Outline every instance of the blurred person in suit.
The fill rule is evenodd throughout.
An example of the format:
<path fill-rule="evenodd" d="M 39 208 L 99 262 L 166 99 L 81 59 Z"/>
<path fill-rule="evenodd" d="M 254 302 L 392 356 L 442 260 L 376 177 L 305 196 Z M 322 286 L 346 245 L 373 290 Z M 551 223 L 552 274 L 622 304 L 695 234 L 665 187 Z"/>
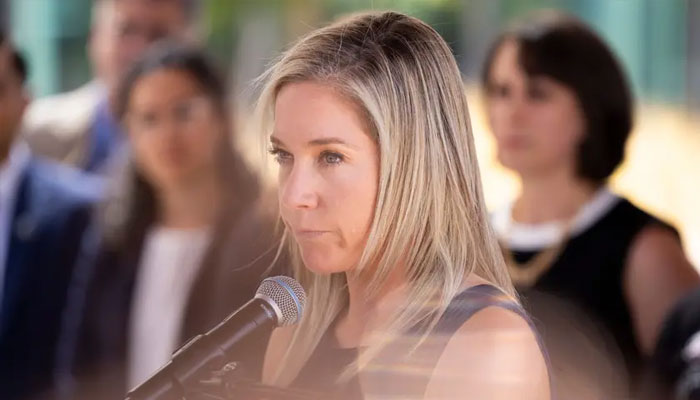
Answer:
<path fill-rule="evenodd" d="M 92 25 L 88 45 L 88 51 L 93 70 L 94 77 L 90 82 L 75 90 L 37 100 L 27 111 L 22 130 L 25 138 L 32 150 L 36 153 L 86 171 L 104 171 L 105 162 L 124 144 L 125 138 L 113 111 L 116 84 L 131 63 L 158 39 L 168 38 L 191 42 L 196 35 L 196 27 L 200 0 L 95 0 L 92 10 Z"/>
<path fill-rule="evenodd" d="M 89 239 L 97 243 L 86 247 L 97 251 L 84 254 L 74 278 L 58 356 L 58 378 L 61 395 L 65 398 L 120 398 L 130 389 L 140 384 L 170 359 L 171 354 L 188 339 L 209 329 L 251 298 L 263 277 L 280 270 L 273 265 L 278 258 L 272 215 L 266 212 L 256 176 L 249 170 L 231 144 L 230 123 L 224 85 L 213 65 L 199 49 L 167 42 L 152 48 L 132 66 L 119 87 L 116 116 L 123 122 L 132 155 L 110 178 L 105 202 Z M 257 341 L 248 345 L 251 357 L 241 354 L 241 360 L 252 373 L 261 366 L 264 349 L 255 350 Z"/>
<path fill-rule="evenodd" d="M 588 26 L 573 17 L 548 10 L 509 28 L 494 42 L 486 59 L 483 76 L 488 116 L 497 147 L 498 161 L 520 177 L 521 189 L 513 203 L 493 214 L 492 223 L 499 236 L 512 279 L 528 305 L 528 293 L 543 292 L 562 299 L 579 308 L 612 338 L 611 344 L 618 347 L 633 383 L 656 343 L 662 322 L 675 301 L 699 284 L 698 275 L 684 255 L 679 236 L 674 228 L 635 206 L 630 201 L 611 192 L 607 180 L 623 159 L 625 145 L 633 124 L 633 99 L 621 66 L 610 49 Z M 529 308 L 536 318 L 540 310 Z"/>
<path fill-rule="evenodd" d="M 98 198 L 96 181 L 73 170 L 41 160 L 32 156 L 26 144 L 16 137 L 23 113 L 30 100 L 30 96 L 24 85 L 27 74 L 27 67 L 22 57 L 0 32 L 0 399 L 43 398 L 50 390 L 54 356 L 58 335 L 61 311 L 66 302 L 67 290 L 82 238 L 89 221 L 92 207 Z"/>

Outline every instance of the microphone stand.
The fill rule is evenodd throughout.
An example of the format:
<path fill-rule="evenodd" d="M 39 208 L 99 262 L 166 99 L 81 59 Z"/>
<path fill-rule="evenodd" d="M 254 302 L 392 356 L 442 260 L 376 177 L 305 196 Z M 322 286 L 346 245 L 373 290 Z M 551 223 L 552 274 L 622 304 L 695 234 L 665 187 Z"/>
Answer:
<path fill-rule="evenodd" d="M 162 400 L 181 399 L 185 388 L 198 383 L 201 379 L 212 371 L 219 370 L 227 361 L 232 359 L 233 348 L 246 337 L 267 327 L 271 328 L 275 323 L 275 312 L 269 302 L 255 298 L 236 311 L 208 332 L 194 337 L 174 353 L 169 362 L 162 367 L 146 381 L 126 395 L 127 400 Z"/>
<path fill-rule="evenodd" d="M 331 398 L 330 394 L 296 389 L 282 388 L 265 385 L 246 377 L 245 371 L 238 362 L 230 362 L 218 371 L 214 371 L 206 378 L 187 386 L 182 386 L 182 396 L 178 400 L 251 400 L 319 400 Z"/>

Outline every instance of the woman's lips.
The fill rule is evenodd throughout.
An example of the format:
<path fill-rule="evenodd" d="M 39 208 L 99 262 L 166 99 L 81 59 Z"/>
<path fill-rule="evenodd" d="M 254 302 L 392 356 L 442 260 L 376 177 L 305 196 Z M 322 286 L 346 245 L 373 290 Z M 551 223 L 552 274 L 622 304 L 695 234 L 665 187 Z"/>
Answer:
<path fill-rule="evenodd" d="M 315 239 L 320 237 L 329 232 L 330 231 L 316 230 L 299 230 L 295 232 L 295 236 L 300 239 Z"/>
<path fill-rule="evenodd" d="M 519 135 L 508 135 L 498 139 L 498 143 L 501 148 L 510 149 L 521 149 L 526 147 L 528 143 L 527 138 Z"/>

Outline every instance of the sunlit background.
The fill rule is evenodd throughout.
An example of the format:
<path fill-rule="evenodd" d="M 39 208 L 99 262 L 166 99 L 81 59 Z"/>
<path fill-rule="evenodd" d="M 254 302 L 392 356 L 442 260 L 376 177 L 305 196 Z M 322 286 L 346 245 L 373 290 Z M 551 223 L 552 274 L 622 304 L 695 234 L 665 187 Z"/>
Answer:
<path fill-rule="evenodd" d="M 243 125 L 255 92 L 250 83 L 282 49 L 300 35 L 342 14 L 365 9 L 395 9 L 421 18 L 437 29 L 451 45 L 464 75 L 465 87 L 471 101 L 471 110 L 489 207 L 495 208 L 511 199 L 517 188 L 516 180 L 494 163 L 493 144 L 484 121 L 478 80 L 485 49 L 500 29 L 512 19 L 540 8 L 555 8 L 567 10 L 589 22 L 612 46 L 623 62 L 635 92 L 637 103 L 635 131 L 629 143 L 626 162 L 613 179 L 614 188 L 638 204 L 668 220 L 680 229 L 687 252 L 696 266 L 700 265 L 700 121 L 697 115 L 700 110 L 700 1 L 689 0 L 364 0 L 205 0 L 201 18 L 201 31 L 213 56 L 229 74 L 238 111 L 238 121 Z M 90 70 L 86 55 L 86 40 L 89 34 L 90 0 L 0 0 L 0 18 L 31 63 L 30 85 L 35 96 L 44 96 L 78 87 L 90 79 Z M 251 144 L 252 132 L 239 132 L 239 141 L 247 147 Z"/>

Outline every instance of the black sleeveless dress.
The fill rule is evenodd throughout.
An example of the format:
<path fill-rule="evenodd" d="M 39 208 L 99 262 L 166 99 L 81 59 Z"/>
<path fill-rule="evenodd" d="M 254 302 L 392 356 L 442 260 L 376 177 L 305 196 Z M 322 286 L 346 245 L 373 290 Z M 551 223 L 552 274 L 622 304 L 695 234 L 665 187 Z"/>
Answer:
<path fill-rule="evenodd" d="M 559 256 L 548 270 L 529 288 L 517 288 L 522 297 L 523 305 L 535 320 L 548 320 L 544 315 L 549 312 L 547 298 L 565 299 L 598 325 L 614 343 L 617 349 L 610 349 L 621 355 L 623 367 L 627 369 L 628 376 L 633 386 L 644 360 L 637 345 L 629 306 L 625 298 L 624 287 L 624 277 L 626 261 L 632 245 L 638 234 L 645 228 L 652 225 L 659 225 L 667 228 L 677 235 L 674 229 L 638 208 L 625 199 L 619 199 L 615 204 L 587 229 L 571 238 Z M 512 254 L 520 267 L 540 251 L 521 251 L 513 250 Z M 545 332 L 549 328 L 538 323 L 538 327 Z M 572 315 L 570 319 L 576 319 L 578 315 Z"/>
<path fill-rule="evenodd" d="M 480 285 L 464 290 L 453 299 L 430 335 L 430 339 L 416 349 L 410 357 L 406 357 L 407 349 L 413 348 L 406 342 L 388 344 L 386 348 L 368 368 L 367 372 L 362 371 L 362 387 L 357 376 L 344 383 L 336 383 L 338 377 L 347 366 L 357 359 L 358 349 L 339 347 L 333 335 L 333 330 L 329 329 L 291 386 L 295 388 L 330 394 L 332 399 L 355 400 L 370 398 L 418 399 L 423 397 L 434 368 L 450 338 L 469 318 L 482 309 L 492 306 L 502 307 L 518 314 L 526 320 L 534 331 L 534 326 L 523 309 L 492 285 Z M 545 349 L 540 342 L 540 348 L 547 360 Z M 418 338 L 412 335 L 410 331 L 408 337 Z"/>

